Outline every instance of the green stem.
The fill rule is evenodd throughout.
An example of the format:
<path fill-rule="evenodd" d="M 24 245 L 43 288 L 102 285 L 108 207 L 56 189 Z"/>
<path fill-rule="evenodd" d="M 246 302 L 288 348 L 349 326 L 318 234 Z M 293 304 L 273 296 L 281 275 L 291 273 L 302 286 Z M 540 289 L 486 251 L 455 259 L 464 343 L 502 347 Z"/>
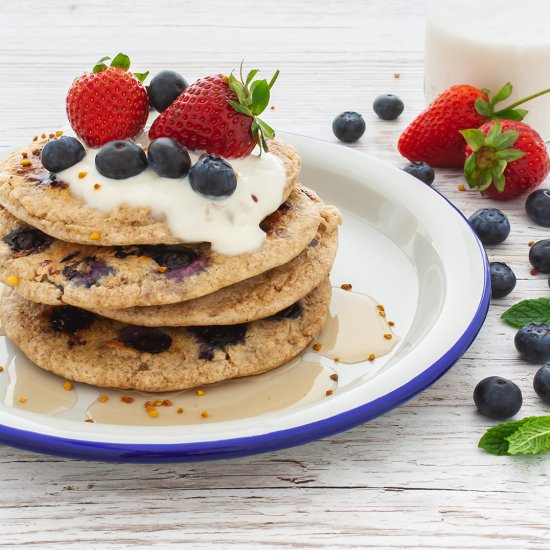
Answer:
<path fill-rule="evenodd" d="M 515 108 L 524 103 L 538 97 L 546 94 L 550 92 L 550 88 L 548 88 L 526 97 L 506 107 L 506 110 Z"/>

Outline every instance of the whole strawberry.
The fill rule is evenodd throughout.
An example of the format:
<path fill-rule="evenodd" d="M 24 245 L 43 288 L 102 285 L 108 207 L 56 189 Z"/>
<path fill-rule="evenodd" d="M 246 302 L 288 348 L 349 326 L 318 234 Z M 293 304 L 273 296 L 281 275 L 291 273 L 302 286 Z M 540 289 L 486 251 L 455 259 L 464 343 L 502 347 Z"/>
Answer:
<path fill-rule="evenodd" d="M 242 157 L 250 154 L 256 145 L 260 145 L 264 151 L 268 151 L 267 139 L 274 138 L 274 130 L 257 116 L 267 108 L 270 97 L 270 91 L 280 72 L 276 71 L 269 84 L 266 79 L 254 80 L 258 70 L 251 70 L 244 80 L 241 66 L 240 81 L 232 73 L 228 78 L 222 75 L 210 76 L 200 79 L 186 89 L 154 122 L 149 132 L 150 138 L 169 137 L 175 139 L 190 150 L 198 150 L 228 158 Z"/>
<path fill-rule="evenodd" d="M 99 147 L 108 142 L 115 140 L 133 138 L 143 129 L 147 120 L 149 110 L 148 95 L 142 83 L 149 73 L 129 73 L 130 61 L 126 54 L 119 53 L 108 67 L 105 62 L 109 57 L 102 58 L 94 67 L 92 73 L 87 73 L 75 79 L 68 92 L 66 100 L 66 109 L 69 122 L 75 133 L 90 147 Z"/>
<path fill-rule="evenodd" d="M 508 83 L 489 101 L 489 90 L 479 89 L 469 85 L 454 85 L 438 96 L 430 106 L 413 120 L 401 135 L 398 144 L 399 152 L 412 162 L 425 162 L 434 167 L 462 167 L 464 160 L 463 151 L 464 143 L 459 131 L 477 127 L 493 118 L 521 120 L 528 112 L 523 109 L 516 109 L 517 106 L 540 94 L 535 94 L 499 111 L 495 111 L 496 105 L 510 96 L 512 92 L 512 85 Z"/>
<path fill-rule="evenodd" d="M 538 133 L 528 125 L 520 121 L 506 120 L 500 121 L 496 120 L 485 123 L 478 129 L 463 130 L 461 133 L 466 141 L 464 171 L 467 182 L 471 188 L 477 188 L 486 196 L 499 200 L 510 199 L 531 191 L 542 183 L 550 171 L 550 159 L 544 141 Z"/>

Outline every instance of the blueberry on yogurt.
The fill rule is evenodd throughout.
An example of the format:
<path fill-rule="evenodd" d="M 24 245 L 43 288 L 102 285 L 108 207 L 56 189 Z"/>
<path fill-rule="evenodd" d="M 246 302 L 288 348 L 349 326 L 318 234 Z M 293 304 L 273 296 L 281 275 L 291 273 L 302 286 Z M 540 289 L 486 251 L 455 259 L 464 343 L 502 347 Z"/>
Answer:
<path fill-rule="evenodd" d="M 189 178 L 192 189 L 196 192 L 211 197 L 227 197 L 233 194 L 237 186 L 237 177 L 232 167 L 226 160 L 214 155 L 203 155 L 191 168 L 189 172 Z"/>
<path fill-rule="evenodd" d="M 41 161 L 43 166 L 49 171 L 53 173 L 60 172 L 78 163 L 85 157 L 86 153 L 84 147 L 76 138 L 68 136 L 63 136 L 58 139 L 52 140 L 47 143 L 42 150 L 41 155 Z"/>
<path fill-rule="evenodd" d="M 138 175 L 146 169 L 148 164 L 146 155 L 142 148 L 133 142 L 126 140 L 116 140 L 107 143 L 101 147 L 95 158 L 95 164 L 96 168 L 100 174 L 108 178 L 117 180 L 124 179 Z"/>

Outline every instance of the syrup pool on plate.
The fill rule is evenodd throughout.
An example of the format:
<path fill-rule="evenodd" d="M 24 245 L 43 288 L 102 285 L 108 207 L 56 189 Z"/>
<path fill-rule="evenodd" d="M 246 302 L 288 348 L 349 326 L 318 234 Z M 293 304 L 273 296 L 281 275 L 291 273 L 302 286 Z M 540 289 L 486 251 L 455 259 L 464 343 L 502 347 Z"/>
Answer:
<path fill-rule="evenodd" d="M 454 84 L 468 84 L 481 88 L 487 88 L 494 94 L 507 82 L 512 82 L 514 90 L 506 105 L 537 92 L 550 87 L 550 1 L 545 0 L 445 0 L 429 0 L 426 28 L 425 63 L 425 97 L 429 103 L 445 89 Z M 550 94 L 532 100 L 524 106 L 529 112 L 525 121 L 536 129 L 546 140 L 550 139 Z"/>
<path fill-rule="evenodd" d="M 320 334 L 314 347 L 322 355 L 342 363 L 356 363 L 377 358 L 388 354 L 400 340 L 393 332 L 386 315 L 385 308 L 369 296 L 341 288 L 333 288 L 328 319 Z"/>
<path fill-rule="evenodd" d="M 259 375 L 230 380 L 198 388 L 161 394 L 100 388 L 77 383 L 69 384 L 63 378 L 41 369 L 32 363 L 13 344 L 8 344 L 10 356 L 7 364 L 0 373 L 0 400 L 6 405 L 26 411 L 90 422 L 125 425 L 186 425 L 242 419 L 320 401 L 338 393 L 339 369 L 347 369 L 346 375 L 360 363 L 388 354 L 400 340 L 393 332 L 383 307 L 366 294 L 334 287 L 328 319 L 315 344 L 286 365 Z M 311 350 L 320 352 L 312 356 Z"/>

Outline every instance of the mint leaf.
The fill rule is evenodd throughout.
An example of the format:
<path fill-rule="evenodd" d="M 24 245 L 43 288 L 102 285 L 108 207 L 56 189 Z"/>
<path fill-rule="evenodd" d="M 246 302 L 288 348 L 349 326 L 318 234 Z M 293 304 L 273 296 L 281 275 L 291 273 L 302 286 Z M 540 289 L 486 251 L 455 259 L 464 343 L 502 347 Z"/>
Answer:
<path fill-rule="evenodd" d="M 532 417 L 518 427 L 507 439 L 509 443 L 508 450 L 508 454 L 515 455 L 520 455 L 535 454 L 550 450 L 550 416 L 541 416 L 537 417 Z"/>
<path fill-rule="evenodd" d="M 120 68 L 127 71 L 130 67 L 130 61 L 129 57 L 125 54 L 121 53 L 118 53 L 112 61 L 111 66 Z"/>
<path fill-rule="evenodd" d="M 550 324 L 550 299 L 546 298 L 536 298 L 538 299 L 523 300 L 513 306 L 504 312 L 501 317 L 503 320 L 512 326 L 520 328 L 530 323 L 535 322 L 539 323 Z"/>
<path fill-rule="evenodd" d="M 487 452 L 496 455 L 504 455 L 508 454 L 509 444 L 508 438 L 512 435 L 523 425 L 537 417 L 529 417 L 521 420 L 505 423 L 494 426 L 487 430 L 478 443 L 478 447 L 481 448 Z"/>

